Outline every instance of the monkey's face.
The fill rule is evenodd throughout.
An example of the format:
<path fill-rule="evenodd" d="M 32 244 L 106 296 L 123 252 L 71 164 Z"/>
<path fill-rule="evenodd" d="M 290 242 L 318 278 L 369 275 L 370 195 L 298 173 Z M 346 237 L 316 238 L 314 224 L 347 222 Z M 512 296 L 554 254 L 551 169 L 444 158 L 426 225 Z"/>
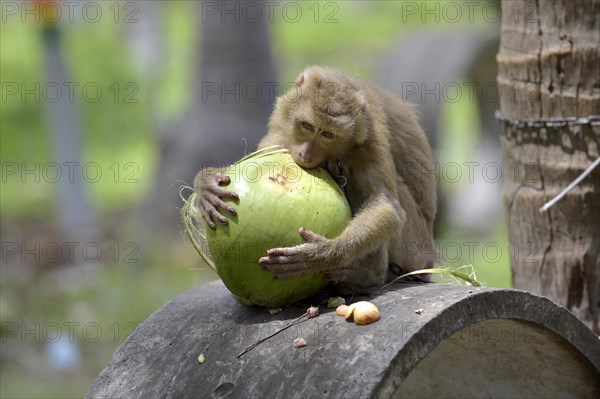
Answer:
<path fill-rule="evenodd" d="M 325 165 L 329 161 L 342 160 L 352 147 L 364 141 L 366 134 L 366 100 L 364 94 L 350 82 L 319 68 L 309 68 L 297 78 L 295 87 L 279 99 L 272 120 L 274 126 L 280 123 L 279 127 L 286 137 L 285 141 L 296 163 L 305 168 L 310 169 Z"/>
<path fill-rule="evenodd" d="M 291 129 L 292 135 L 289 147 L 295 162 L 305 168 L 310 169 L 325 165 L 329 161 L 341 160 L 347 154 L 355 143 L 357 127 L 356 116 L 344 113 L 334 114 L 329 110 L 325 111 L 316 107 L 311 100 L 297 103 L 290 118 L 292 123 Z"/>
<path fill-rule="evenodd" d="M 338 136 L 339 130 L 335 130 L 329 125 L 317 125 L 313 120 L 309 121 L 304 119 L 296 119 L 295 123 L 292 143 L 290 147 L 291 154 L 295 162 L 302 167 L 308 169 L 312 169 L 323 165 L 330 159 L 337 142 L 339 143 Z"/>

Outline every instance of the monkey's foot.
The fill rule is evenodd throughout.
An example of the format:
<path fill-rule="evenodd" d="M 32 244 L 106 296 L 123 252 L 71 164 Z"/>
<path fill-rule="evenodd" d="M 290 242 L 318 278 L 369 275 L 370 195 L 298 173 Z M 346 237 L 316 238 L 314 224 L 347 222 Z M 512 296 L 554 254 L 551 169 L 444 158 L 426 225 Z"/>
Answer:
<path fill-rule="evenodd" d="M 360 286 L 356 284 L 346 283 L 339 283 L 334 285 L 334 287 L 339 294 L 344 297 L 351 296 L 358 296 L 367 295 L 367 296 L 372 294 L 380 288 L 379 286 L 365 287 Z"/>

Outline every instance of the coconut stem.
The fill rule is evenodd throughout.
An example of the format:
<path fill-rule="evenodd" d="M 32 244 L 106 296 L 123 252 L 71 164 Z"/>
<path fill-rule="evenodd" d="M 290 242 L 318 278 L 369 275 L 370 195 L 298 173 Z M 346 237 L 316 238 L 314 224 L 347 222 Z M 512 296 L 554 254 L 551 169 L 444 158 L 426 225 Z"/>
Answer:
<path fill-rule="evenodd" d="M 185 231 L 192 244 L 194 248 L 205 262 L 216 272 L 217 271 L 216 266 L 212 260 L 203 252 L 195 237 L 194 230 L 198 230 L 192 225 L 190 211 L 190 207 L 196 195 L 194 192 L 185 203 L 183 207 L 181 212 L 182 216 L 182 221 L 184 225 Z"/>

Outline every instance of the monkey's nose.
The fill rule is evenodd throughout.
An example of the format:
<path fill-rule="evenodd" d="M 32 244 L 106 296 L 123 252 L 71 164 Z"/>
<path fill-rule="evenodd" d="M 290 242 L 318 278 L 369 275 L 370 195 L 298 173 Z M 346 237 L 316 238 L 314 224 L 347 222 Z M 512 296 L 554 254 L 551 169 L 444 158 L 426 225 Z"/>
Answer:
<path fill-rule="evenodd" d="M 311 169 L 312 167 L 310 158 L 309 160 L 308 160 L 303 157 L 302 154 L 299 154 L 299 156 L 294 158 L 295 163 L 301 167 L 307 169 Z"/>
<path fill-rule="evenodd" d="M 300 152 L 299 155 L 300 160 L 304 163 L 309 164 L 311 163 L 312 159 L 312 157 L 311 156 L 306 154 L 307 153 Z"/>

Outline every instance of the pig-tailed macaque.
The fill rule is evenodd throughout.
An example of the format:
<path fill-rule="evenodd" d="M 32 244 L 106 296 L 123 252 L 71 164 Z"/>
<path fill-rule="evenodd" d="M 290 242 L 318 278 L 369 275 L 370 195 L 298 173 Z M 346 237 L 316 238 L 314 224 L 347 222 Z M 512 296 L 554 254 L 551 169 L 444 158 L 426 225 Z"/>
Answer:
<path fill-rule="evenodd" d="M 257 261 L 278 280 L 323 271 L 328 280 L 347 292 L 383 284 L 398 273 L 432 267 L 436 255 L 433 238 L 433 224 L 436 211 L 436 193 L 434 169 L 430 146 L 415 114 L 415 108 L 388 92 L 335 69 L 313 66 L 301 73 L 292 88 L 278 99 L 268 125 L 268 132 L 259 143 L 259 149 L 279 144 L 288 149 L 296 163 L 306 169 L 325 167 L 337 178 L 343 175 L 345 193 L 354 216 L 343 232 L 335 239 L 328 239 L 302 227 L 299 231 L 305 242 L 297 246 L 271 249 Z M 235 199 L 237 195 L 223 188 L 231 181 L 217 169 L 204 169 L 197 174 L 194 184 L 198 197 L 196 204 L 210 227 L 216 228 L 215 220 L 227 225 L 227 219 L 218 208 L 235 215 L 235 209 L 222 200 L 226 198 Z"/>

